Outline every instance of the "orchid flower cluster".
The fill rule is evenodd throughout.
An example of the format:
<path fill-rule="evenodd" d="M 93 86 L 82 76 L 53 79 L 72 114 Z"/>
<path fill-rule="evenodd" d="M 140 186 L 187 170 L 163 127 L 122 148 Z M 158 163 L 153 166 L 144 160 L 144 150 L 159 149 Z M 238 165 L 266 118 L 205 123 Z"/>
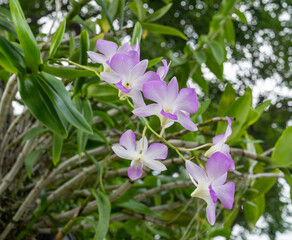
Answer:
<path fill-rule="evenodd" d="M 196 113 L 198 109 L 198 102 L 196 93 L 194 89 L 189 87 L 179 90 L 178 81 L 174 76 L 168 85 L 164 80 L 169 70 L 170 65 L 166 60 L 162 60 L 162 66 L 158 67 L 157 71 L 147 71 L 148 60 L 140 60 L 140 48 L 138 43 L 132 47 L 128 41 L 120 47 L 114 42 L 98 39 L 96 45 L 97 49 L 99 53 L 89 51 L 88 54 L 92 61 L 103 65 L 103 71 L 100 75 L 105 82 L 115 85 L 119 91 L 119 96 L 121 100 L 131 98 L 135 106 L 133 112 L 136 116 L 145 117 L 156 115 L 160 120 L 162 130 L 160 136 L 162 137 L 164 130 L 176 122 L 180 123 L 184 128 L 190 131 L 196 131 L 197 127 L 191 119 L 190 114 Z M 186 168 L 189 175 L 196 188 L 191 196 L 203 199 L 207 204 L 206 212 L 209 223 L 213 226 L 216 218 L 215 211 L 218 198 L 226 209 L 231 209 L 233 204 L 235 187 L 233 182 L 226 182 L 228 170 L 234 170 L 234 162 L 230 154 L 230 149 L 226 142 L 232 133 L 231 122 L 231 118 L 227 117 L 228 125 L 225 134 L 218 135 L 213 138 L 213 146 L 204 154 L 208 159 L 206 163 L 206 172 L 200 167 L 189 160 L 186 160 Z M 153 143 L 149 146 L 144 131 L 141 140 L 136 141 L 136 136 L 132 130 L 128 130 L 122 134 L 119 144 L 113 146 L 112 148 L 115 154 L 121 158 L 131 160 L 130 166 L 128 170 L 128 175 L 131 180 L 136 180 L 142 177 L 144 165 L 153 170 L 161 172 L 168 169 L 160 160 L 166 159 L 168 154 L 168 149 L 166 145 L 161 143 Z M 153 103 L 146 105 L 142 96 L 147 99 L 152 101 Z"/>

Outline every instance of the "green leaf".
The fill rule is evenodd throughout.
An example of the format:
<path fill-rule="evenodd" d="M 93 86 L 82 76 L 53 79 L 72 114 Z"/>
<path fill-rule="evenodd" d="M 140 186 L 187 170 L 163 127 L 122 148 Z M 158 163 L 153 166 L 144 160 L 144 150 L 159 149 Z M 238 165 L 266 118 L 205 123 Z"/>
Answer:
<path fill-rule="evenodd" d="M 243 210 L 245 218 L 247 222 L 251 229 L 254 229 L 254 227 L 256 223 L 260 217 L 264 212 L 265 208 L 265 196 L 263 195 L 258 196 L 260 197 L 255 198 L 251 201 L 248 201 L 243 204 Z"/>
<path fill-rule="evenodd" d="M 90 46 L 89 35 L 87 31 L 85 30 L 81 32 L 80 37 L 80 50 L 81 48 L 79 63 L 84 66 L 86 66 L 88 63 L 88 56 L 87 51 L 88 51 Z M 80 78 L 79 78 L 74 82 L 74 86 L 73 95 L 74 96 L 82 90 L 82 85 L 86 83 L 87 81 L 87 79 L 82 77 Z"/>
<path fill-rule="evenodd" d="M 172 3 L 170 3 L 166 5 L 156 11 L 151 15 L 146 18 L 145 21 L 148 22 L 152 22 L 157 20 L 164 16 L 169 10 L 172 6 Z"/>
<path fill-rule="evenodd" d="M 42 149 L 41 149 L 31 152 L 26 156 L 25 161 L 25 167 L 29 178 L 31 178 L 32 171 L 34 166 L 42 151 Z"/>
<path fill-rule="evenodd" d="M 143 1 L 141 0 L 134 0 L 134 2 L 136 5 L 138 16 L 139 21 L 143 21 L 144 20 L 146 16 L 146 12 L 143 5 Z"/>
<path fill-rule="evenodd" d="M 18 79 L 18 88 L 20 92 L 21 97 L 25 104 L 33 115 L 37 119 L 47 127 L 56 133 L 62 136 L 67 137 L 67 131 L 66 122 L 63 118 L 60 112 L 52 102 L 46 93 L 40 85 L 39 76 L 31 74 L 32 75 L 26 75 L 24 76 L 20 75 Z"/>
<path fill-rule="evenodd" d="M 14 65 L 7 60 L 7 59 L 0 51 L 0 66 L 1 66 L 7 71 L 11 73 L 16 74 L 18 73 L 18 69 L 14 67 Z"/>
<path fill-rule="evenodd" d="M 49 54 L 50 58 L 53 58 L 58 48 L 61 43 L 63 36 L 65 32 L 66 24 L 66 19 L 65 17 L 63 21 L 60 25 L 56 31 L 52 39 Z"/>
<path fill-rule="evenodd" d="M 211 103 L 211 99 L 208 99 L 204 101 L 201 105 L 198 110 L 192 117 L 192 119 L 196 119 L 199 115 L 201 115 L 207 110 Z"/>
<path fill-rule="evenodd" d="M 99 116 L 108 127 L 111 128 L 115 127 L 115 124 L 111 117 L 107 115 L 104 111 L 94 111 L 94 116 Z"/>
<path fill-rule="evenodd" d="M 292 177 L 291 173 L 288 168 L 281 168 L 281 170 L 284 174 L 286 180 L 289 185 L 290 189 L 290 198 L 292 202 Z"/>
<path fill-rule="evenodd" d="M 251 200 L 264 194 L 270 190 L 276 182 L 278 180 L 275 178 L 259 178 L 261 179 L 257 179 L 253 184 L 252 187 L 245 192 L 243 196 L 247 199 L 250 200 Z"/>
<path fill-rule="evenodd" d="M 234 25 L 232 19 L 231 19 L 227 21 L 224 28 L 224 34 L 227 41 L 228 42 L 229 42 L 231 46 L 235 46 L 235 32 Z"/>
<path fill-rule="evenodd" d="M 0 35 L 0 65 L 2 66 L 9 71 L 13 73 L 18 73 L 18 71 L 23 72 L 24 72 L 25 68 L 24 57 L 23 59 L 23 54 L 19 48 L 17 47 L 11 42 L 6 39 Z"/>
<path fill-rule="evenodd" d="M 91 191 L 96 200 L 97 206 L 98 207 L 99 219 L 97 229 L 94 237 L 93 240 L 104 240 L 106 235 L 108 231 L 109 224 L 110 218 L 111 208 L 111 204 L 108 197 L 104 194 L 100 192 L 98 192 L 94 189 L 91 190 Z"/>
<path fill-rule="evenodd" d="M 218 64 L 222 64 L 224 59 L 224 47 L 221 45 L 222 44 L 216 41 L 211 41 L 213 42 L 208 42 L 208 44 L 210 48 L 212 53 L 216 60 Z"/>
<path fill-rule="evenodd" d="M 271 159 L 272 161 L 273 166 L 282 167 L 291 167 L 292 165 L 292 158 L 291 160 L 292 153 L 292 149 L 291 145 L 292 141 L 292 126 L 286 128 L 280 137 L 277 141 L 275 145 L 275 150 L 273 151 Z"/>
<path fill-rule="evenodd" d="M 260 105 L 254 109 L 250 108 L 250 109 L 247 120 L 246 121 L 245 125 L 248 126 L 249 126 L 255 123 L 260 117 L 265 110 L 270 104 L 270 100 L 269 100 L 265 102 Z"/>
<path fill-rule="evenodd" d="M 63 138 L 60 136 L 54 133 L 53 138 L 53 163 L 55 167 L 58 163 L 59 163 L 62 150 L 63 144 Z"/>
<path fill-rule="evenodd" d="M 197 60 L 199 64 L 202 64 L 206 62 L 206 55 L 204 51 L 202 50 L 197 50 L 199 51 L 194 51 L 194 56 L 196 60 Z"/>
<path fill-rule="evenodd" d="M 99 101 L 108 103 L 109 102 L 117 102 L 119 101 L 118 94 L 118 90 L 114 88 L 111 86 L 107 85 L 95 84 L 91 84 L 87 89 L 87 96 L 89 97 L 93 97 L 97 99 Z"/>
<path fill-rule="evenodd" d="M 9 1 L 10 5 L 10 9 L 13 22 L 19 39 L 22 50 L 24 54 L 25 60 L 28 67 L 31 68 L 32 72 L 38 72 L 39 65 L 43 63 L 42 62 L 40 51 L 38 47 L 38 45 L 28 24 L 26 20 L 18 0 L 11 0 Z"/>
<path fill-rule="evenodd" d="M 93 121 L 93 114 L 90 102 L 89 100 L 85 99 L 82 100 L 78 97 L 80 99 L 81 103 L 81 107 L 80 111 L 88 123 L 91 125 Z M 80 160 L 82 152 L 84 151 L 88 140 L 88 134 L 78 129 L 77 132 L 77 143 L 79 158 Z"/>
<path fill-rule="evenodd" d="M 44 64 L 43 67 L 43 71 L 50 74 L 61 78 L 72 79 L 82 77 L 93 77 L 97 75 L 93 72 L 94 71 L 79 69 L 71 69 L 71 68 L 60 65 L 54 65 Z"/>
<path fill-rule="evenodd" d="M 185 40 L 189 40 L 188 39 L 183 33 L 176 29 L 172 27 L 161 25 L 160 24 L 148 23 L 143 22 L 141 24 L 143 28 L 144 29 L 150 32 L 155 34 L 159 34 L 168 35 L 177 36 Z"/>
<path fill-rule="evenodd" d="M 213 72 L 218 79 L 222 81 L 224 80 L 223 77 L 223 64 L 218 64 L 218 63 L 214 57 L 213 54 L 209 48 L 207 48 L 206 51 L 207 58 L 206 63 L 207 67 L 209 68 L 211 72 Z"/>
<path fill-rule="evenodd" d="M 229 16 L 233 10 L 233 8 L 235 5 L 237 1 L 238 0 L 223 0 L 221 3 L 219 11 L 219 13 L 225 16 Z"/>
<path fill-rule="evenodd" d="M 150 68 L 160 62 L 163 58 L 164 57 L 157 57 L 159 58 L 155 58 L 148 61 L 148 65 L 147 68 Z"/>
<path fill-rule="evenodd" d="M 232 84 L 228 83 L 226 86 L 224 91 L 220 99 L 219 103 L 218 112 L 218 116 L 224 116 L 224 113 L 226 112 L 226 108 L 227 110 L 234 101 L 235 103 L 236 93 L 234 89 L 233 90 Z"/>
<path fill-rule="evenodd" d="M 125 202 L 118 204 L 118 206 L 132 210 L 138 212 L 153 215 L 157 216 L 157 213 L 153 212 L 148 206 L 133 199 L 131 199 L 126 202 Z"/>
<path fill-rule="evenodd" d="M 236 120 L 232 122 L 232 134 L 229 140 L 230 143 L 240 137 L 239 134 L 241 133 L 241 129 L 247 118 L 251 104 L 252 100 L 252 96 L 251 96 L 250 92 L 247 91 L 244 95 L 239 98 L 228 108 L 224 114 L 224 116 L 233 117 L 235 117 Z M 223 121 L 225 122 L 219 122 L 217 129 L 216 134 L 217 135 L 224 133 L 226 129 L 227 125 L 227 121 Z"/>
<path fill-rule="evenodd" d="M 201 66 L 199 65 L 196 69 L 193 75 L 192 76 L 192 81 L 196 83 L 201 87 L 204 92 L 208 94 L 209 92 L 209 87 L 208 83 L 204 77 L 201 70 Z"/>
<path fill-rule="evenodd" d="M 99 4 L 102 8 L 102 9 L 106 15 L 107 20 L 110 26 L 112 31 L 115 32 L 115 29 L 114 29 L 112 20 L 107 8 L 103 0 L 95 0 L 97 4 Z"/>
<path fill-rule="evenodd" d="M 137 44 L 137 40 L 139 45 L 141 40 L 142 35 L 142 31 L 143 31 L 141 24 L 138 22 L 136 22 L 134 28 L 133 34 L 131 40 L 131 45 L 133 45 Z"/>
<path fill-rule="evenodd" d="M 17 35 L 14 27 L 11 21 L 8 20 L 3 17 L 0 16 L 0 26 L 3 30 L 4 29 L 11 34 L 16 38 L 17 38 Z"/>
<path fill-rule="evenodd" d="M 229 239 L 231 235 L 231 229 L 219 228 L 220 229 L 216 229 L 209 234 L 208 235 L 208 239 L 212 239 L 218 236 L 222 236 L 226 238 L 227 239 Z"/>
<path fill-rule="evenodd" d="M 87 65 L 88 60 L 88 56 L 87 51 L 88 51 L 90 46 L 89 35 L 87 31 L 85 30 L 83 30 L 80 35 L 80 48 L 81 50 L 80 61 L 79 61 L 81 65 Z"/>
<path fill-rule="evenodd" d="M 239 10 L 236 10 L 234 13 L 237 15 L 241 22 L 246 23 L 244 24 L 248 24 L 248 22 L 244 13 Z"/>
<path fill-rule="evenodd" d="M 266 108 L 270 105 L 271 101 L 269 100 L 265 102 L 255 108 L 255 111 L 260 115 L 264 112 Z"/>
<path fill-rule="evenodd" d="M 92 130 L 90 125 L 89 124 L 73 105 L 70 94 L 69 94 L 64 85 L 61 81 L 57 79 L 53 76 L 49 74 L 45 73 L 42 72 L 39 77 L 38 79 L 43 89 L 52 102 L 61 113 L 65 119 L 78 129 L 83 130 L 83 131 L 88 133 L 92 133 Z"/>
<path fill-rule="evenodd" d="M 22 144 L 26 142 L 26 141 L 35 137 L 41 134 L 42 133 L 47 131 L 48 130 L 42 127 L 35 127 L 33 128 L 29 131 L 27 133 L 23 139 Z"/>
<path fill-rule="evenodd" d="M 134 0 L 134 1 L 129 3 L 128 6 L 131 11 L 138 16 L 138 20 L 141 21 L 143 21 L 145 19 L 146 15 L 146 11 L 143 6 L 143 1 L 141 0 Z"/>

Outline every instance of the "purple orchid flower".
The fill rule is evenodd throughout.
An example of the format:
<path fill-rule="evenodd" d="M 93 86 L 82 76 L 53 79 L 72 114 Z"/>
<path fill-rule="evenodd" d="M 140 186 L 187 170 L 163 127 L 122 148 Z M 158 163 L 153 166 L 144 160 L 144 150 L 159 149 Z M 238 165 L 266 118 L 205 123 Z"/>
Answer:
<path fill-rule="evenodd" d="M 92 61 L 103 64 L 104 67 L 104 71 L 110 71 L 109 65 L 108 64 L 112 57 L 117 53 L 126 53 L 130 51 L 135 51 L 139 56 L 140 54 L 140 49 L 138 44 L 131 46 L 129 42 L 127 42 L 124 44 L 119 48 L 118 49 L 118 45 L 114 42 L 101 39 L 97 39 L 96 46 L 97 50 L 101 53 L 92 52 L 94 51 L 89 51 L 87 52 Z"/>
<path fill-rule="evenodd" d="M 224 154 L 231 162 L 230 170 L 234 170 L 235 169 L 235 165 L 230 154 L 230 147 L 226 144 L 225 143 L 230 137 L 232 133 L 232 129 L 231 127 L 232 123 L 230 118 L 226 116 L 226 118 L 228 122 L 228 126 L 227 126 L 225 134 L 221 134 L 214 137 L 212 142 L 213 142 L 214 145 L 208 150 L 206 151 L 204 155 L 207 157 L 209 157 L 213 154 L 217 152 L 220 152 Z"/>
<path fill-rule="evenodd" d="M 102 72 L 101 75 L 102 79 L 109 83 L 114 83 L 120 91 L 119 96 L 121 97 L 125 96 L 129 96 L 137 107 L 145 106 L 145 104 L 141 93 L 143 84 L 146 82 L 153 80 L 158 80 L 160 79 L 158 74 L 152 71 L 145 72 L 148 64 L 148 60 L 139 61 L 139 54 L 135 51 L 131 51 L 121 54 L 122 53 L 115 54 L 110 61 L 109 65 L 113 72 Z"/>
<path fill-rule="evenodd" d="M 206 172 L 200 167 L 194 163 L 188 160 L 186 162 L 186 168 L 189 174 L 192 181 L 197 188 L 193 192 L 191 195 L 193 197 L 197 197 L 203 199 L 207 204 L 206 212 L 207 218 L 210 224 L 214 225 L 216 218 L 215 212 L 216 208 L 217 199 L 218 197 L 225 209 L 232 209 L 234 198 L 235 186 L 233 182 L 229 182 L 225 183 L 227 176 L 227 172 L 230 167 L 231 162 L 224 154 L 220 153 L 214 153 L 208 160 L 206 164 Z"/>
<path fill-rule="evenodd" d="M 164 79 L 167 74 L 169 70 L 169 67 L 171 63 L 170 61 L 168 65 L 167 66 L 167 61 L 164 59 L 162 60 L 163 66 L 158 67 L 157 72 L 157 73 L 159 76 L 161 80 L 165 80 Z"/>
<path fill-rule="evenodd" d="M 167 169 L 164 164 L 156 160 L 166 159 L 168 152 L 168 148 L 163 144 L 159 143 L 155 143 L 151 144 L 148 149 L 148 142 L 146 137 L 144 137 L 144 147 L 143 144 L 143 138 L 136 142 L 136 138 L 134 133 L 132 130 L 128 130 L 124 133 L 123 133 L 120 139 L 120 145 L 116 145 L 112 147 L 112 148 L 116 155 L 120 157 L 125 159 L 132 160 L 130 166 L 128 170 L 128 175 L 131 180 L 135 180 L 139 179 L 142 175 L 142 169 L 144 164 L 150 169 L 158 171 L 163 171 Z"/>
<path fill-rule="evenodd" d="M 182 126 L 191 131 L 196 131 L 197 127 L 192 121 L 190 117 L 191 113 L 195 113 L 198 109 L 198 105 L 197 96 L 195 90 L 191 88 L 182 88 L 178 93 L 178 84 L 177 80 L 174 76 L 168 85 L 163 81 L 149 81 L 143 85 L 143 91 L 145 98 L 152 100 L 157 103 L 152 104 L 142 107 L 136 108 L 133 112 L 135 115 L 145 117 L 153 115 L 157 115 L 160 119 L 161 123 L 161 126 L 166 128 L 170 126 L 175 122 L 179 122 Z"/>

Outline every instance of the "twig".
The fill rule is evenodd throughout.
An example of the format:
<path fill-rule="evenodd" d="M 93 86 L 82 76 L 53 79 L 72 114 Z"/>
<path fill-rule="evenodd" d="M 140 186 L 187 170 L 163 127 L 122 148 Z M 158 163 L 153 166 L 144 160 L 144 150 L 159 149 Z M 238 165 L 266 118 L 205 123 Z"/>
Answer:
<path fill-rule="evenodd" d="M 17 75 L 13 74 L 9 79 L 7 83 L 1 100 L 0 105 L 0 132 L 2 131 L 3 125 L 5 121 L 9 107 L 14 97 L 13 93 L 15 92 L 13 88 L 17 87 Z"/>
<path fill-rule="evenodd" d="M 30 151 L 32 147 L 32 142 L 33 144 L 34 140 L 28 140 L 24 146 L 22 151 L 18 157 L 15 163 L 9 172 L 5 176 L 2 180 L 1 182 L 0 189 L 0 195 L 2 195 L 2 194 L 7 188 L 14 179 L 16 175 L 22 167 L 26 156 Z"/>
<path fill-rule="evenodd" d="M 226 121 L 228 120 L 224 117 L 214 117 L 214 118 L 204 121 L 206 122 L 196 124 L 198 128 L 208 125 L 211 123 L 213 123 L 221 121 Z M 175 137 L 181 136 L 189 132 L 187 129 L 184 129 L 180 131 L 172 134 L 168 134 L 166 137 L 166 139 L 169 139 Z M 234 117 L 230 117 L 232 118 L 230 119 L 234 121 L 235 119 Z"/>
<path fill-rule="evenodd" d="M 154 188 L 151 189 L 143 193 L 137 195 L 135 198 L 138 201 L 143 201 L 143 200 L 148 198 L 160 192 L 177 188 L 186 187 L 192 186 L 194 184 L 190 181 L 176 181 L 178 182 L 174 182 L 162 185 L 158 187 Z"/>
<path fill-rule="evenodd" d="M 25 200 L 19 208 L 16 213 L 13 217 L 12 220 L 7 226 L 0 236 L 0 240 L 4 240 L 6 237 L 10 232 L 26 210 L 39 194 L 44 183 L 45 179 L 48 175 L 49 172 L 47 172 L 38 182 L 35 186 L 30 192 Z"/>

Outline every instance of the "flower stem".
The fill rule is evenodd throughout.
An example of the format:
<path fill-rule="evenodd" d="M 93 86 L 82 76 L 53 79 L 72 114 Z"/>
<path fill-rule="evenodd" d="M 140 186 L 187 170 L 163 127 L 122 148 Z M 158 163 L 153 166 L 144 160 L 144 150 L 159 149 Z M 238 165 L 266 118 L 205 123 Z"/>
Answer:
<path fill-rule="evenodd" d="M 143 130 L 142 137 L 142 151 L 144 148 L 144 143 L 145 141 L 144 140 L 147 128 L 147 126 L 145 126 Z"/>
<path fill-rule="evenodd" d="M 200 146 L 193 148 L 187 149 L 189 148 L 178 148 L 178 150 L 183 151 L 195 151 L 205 147 L 212 146 L 214 145 L 211 143 L 207 143 L 205 144 L 204 144 Z"/>

